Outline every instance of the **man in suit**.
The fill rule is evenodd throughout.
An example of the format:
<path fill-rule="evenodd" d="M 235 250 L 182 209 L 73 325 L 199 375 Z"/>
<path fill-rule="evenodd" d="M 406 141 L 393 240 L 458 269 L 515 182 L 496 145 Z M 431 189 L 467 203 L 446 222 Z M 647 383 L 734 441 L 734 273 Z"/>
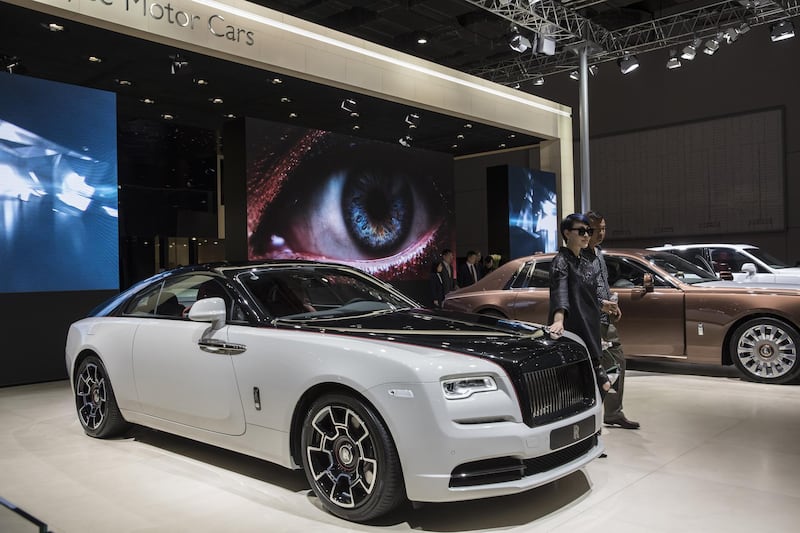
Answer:
<path fill-rule="evenodd" d="M 453 269 L 453 251 L 445 247 L 441 254 L 441 260 L 444 267 L 442 273 L 444 280 L 444 286 L 445 294 L 456 288 Z"/>
<path fill-rule="evenodd" d="M 457 281 L 459 287 L 465 287 L 473 284 L 478 281 L 479 277 L 476 263 L 478 256 L 477 252 L 471 250 L 467 252 L 465 262 L 458 268 Z"/>

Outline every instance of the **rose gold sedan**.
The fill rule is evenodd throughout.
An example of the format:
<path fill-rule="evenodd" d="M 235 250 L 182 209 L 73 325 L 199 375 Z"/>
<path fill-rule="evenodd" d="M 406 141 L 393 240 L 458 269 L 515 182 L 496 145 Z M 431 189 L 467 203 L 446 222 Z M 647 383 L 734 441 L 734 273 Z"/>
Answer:
<path fill-rule="evenodd" d="M 681 258 L 667 252 L 643 250 L 607 250 L 605 254 L 612 291 L 618 294 L 623 317 L 617 326 L 626 356 L 633 358 L 655 358 L 705 364 L 735 365 L 748 379 L 768 383 L 787 383 L 800 377 L 798 350 L 800 346 L 800 288 L 776 285 L 753 286 L 721 280 Z M 553 254 L 540 254 L 510 261 L 475 284 L 448 294 L 444 304 L 446 309 L 492 315 L 543 324 L 547 323 L 549 304 L 549 272 Z"/>

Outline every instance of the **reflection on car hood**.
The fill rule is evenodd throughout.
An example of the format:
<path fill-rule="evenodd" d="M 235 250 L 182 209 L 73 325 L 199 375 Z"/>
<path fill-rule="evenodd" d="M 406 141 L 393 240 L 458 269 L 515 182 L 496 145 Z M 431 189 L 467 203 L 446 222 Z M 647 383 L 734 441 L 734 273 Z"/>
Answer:
<path fill-rule="evenodd" d="M 290 327 L 365 338 L 427 347 L 490 359 L 501 365 L 511 374 L 562 365 L 588 358 L 585 348 L 578 343 L 565 337 L 553 341 L 545 332 L 543 326 L 481 315 L 444 311 L 434 311 L 422 309 L 410 309 L 391 312 L 378 312 L 373 314 L 316 321 L 292 322 Z M 289 322 L 278 322 L 278 327 L 289 326 Z"/>
<path fill-rule="evenodd" d="M 692 287 L 709 288 L 736 289 L 749 290 L 756 292 L 760 292 L 773 294 L 777 292 L 793 295 L 800 295 L 800 283 L 796 284 L 786 283 L 774 283 L 766 281 L 733 281 L 720 280 L 698 283 L 694 283 Z"/>
<path fill-rule="evenodd" d="M 800 267 L 788 267 L 784 268 L 774 268 L 773 273 L 777 275 L 779 279 L 784 276 L 791 276 L 795 277 L 800 278 Z"/>

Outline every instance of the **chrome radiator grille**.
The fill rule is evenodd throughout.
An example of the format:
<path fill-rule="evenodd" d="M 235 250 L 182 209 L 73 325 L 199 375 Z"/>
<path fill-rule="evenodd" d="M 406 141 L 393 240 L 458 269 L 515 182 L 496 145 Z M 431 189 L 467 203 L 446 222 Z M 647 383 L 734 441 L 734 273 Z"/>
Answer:
<path fill-rule="evenodd" d="M 521 374 L 518 390 L 523 408 L 523 416 L 526 424 L 532 427 L 550 423 L 574 415 L 591 407 L 596 402 L 593 372 L 589 360 L 583 360 L 556 367 L 542 369 Z"/>

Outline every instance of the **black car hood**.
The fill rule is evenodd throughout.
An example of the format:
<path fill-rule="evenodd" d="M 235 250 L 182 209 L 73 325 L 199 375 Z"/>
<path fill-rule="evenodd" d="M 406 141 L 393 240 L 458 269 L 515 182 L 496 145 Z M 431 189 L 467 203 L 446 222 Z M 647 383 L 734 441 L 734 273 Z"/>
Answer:
<path fill-rule="evenodd" d="M 585 348 L 576 342 L 564 337 L 553 341 L 541 326 L 488 316 L 447 311 L 435 311 L 423 309 L 410 309 L 336 318 L 328 318 L 322 321 L 276 321 L 275 326 L 324 332 L 328 334 L 344 335 L 433 348 L 492 360 L 513 374 L 567 364 L 589 358 Z"/>

